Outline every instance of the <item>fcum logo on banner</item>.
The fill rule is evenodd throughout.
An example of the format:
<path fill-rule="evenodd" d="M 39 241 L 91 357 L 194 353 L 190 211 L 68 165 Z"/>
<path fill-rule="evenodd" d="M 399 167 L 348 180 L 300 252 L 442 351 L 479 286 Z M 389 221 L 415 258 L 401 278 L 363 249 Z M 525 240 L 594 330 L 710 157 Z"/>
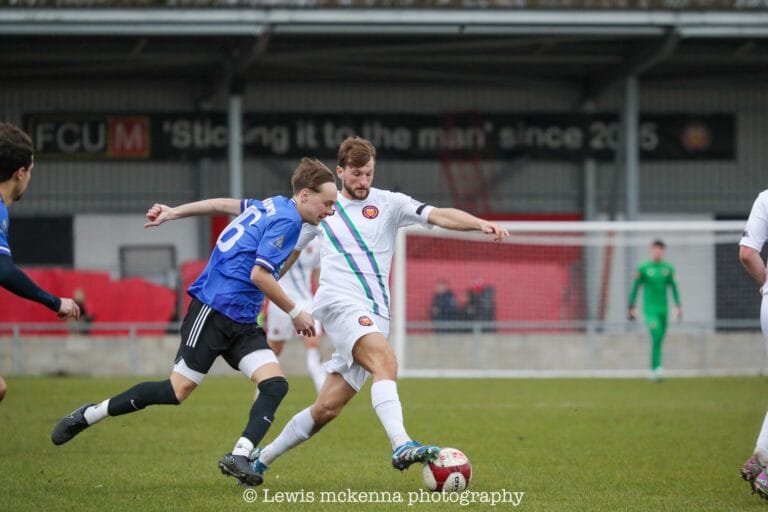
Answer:
<path fill-rule="evenodd" d="M 150 121 L 149 116 L 109 116 L 103 115 L 81 116 L 74 120 L 69 116 L 46 115 L 33 121 L 28 120 L 28 128 L 33 137 L 36 153 L 50 157 L 93 158 L 142 159 L 150 157 L 151 142 Z"/>

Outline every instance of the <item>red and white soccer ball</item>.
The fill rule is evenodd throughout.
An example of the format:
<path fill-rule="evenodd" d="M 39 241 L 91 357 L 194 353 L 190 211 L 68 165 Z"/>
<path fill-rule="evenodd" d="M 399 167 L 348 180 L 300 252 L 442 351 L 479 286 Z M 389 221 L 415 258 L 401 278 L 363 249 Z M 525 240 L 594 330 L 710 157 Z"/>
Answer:
<path fill-rule="evenodd" d="M 453 448 L 442 448 L 434 461 L 424 464 L 423 469 L 423 478 L 426 488 L 432 491 L 439 492 L 460 492 L 466 489 L 470 482 L 472 475 L 472 467 L 468 459 L 464 453 L 457 449 Z"/>

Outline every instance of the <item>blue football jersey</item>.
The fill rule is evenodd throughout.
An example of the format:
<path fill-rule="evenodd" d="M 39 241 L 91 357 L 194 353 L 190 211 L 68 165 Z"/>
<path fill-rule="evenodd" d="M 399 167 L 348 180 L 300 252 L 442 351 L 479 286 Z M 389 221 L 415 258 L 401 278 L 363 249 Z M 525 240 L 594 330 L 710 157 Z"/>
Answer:
<path fill-rule="evenodd" d="M 277 279 L 283 264 L 296 244 L 302 223 L 294 201 L 286 197 L 276 196 L 262 201 L 251 199 L 241 201 L 241 214 L 230 223 L 222 232 L 203 272 L 187 291 L 190 295 L 236 322 L 241 323 L 255 323 L 264 298 L 264 293 L 249 280 L 254 265 L 259 265 L 270 271 Z"/>
<path fill-rule="evenodd" d="M 9 224 L 10 224 L 8 210 L 1 197 L 0 198 L 0 255 L 4 255 L 11 256 L 11 252 L 8 238 Z"/>

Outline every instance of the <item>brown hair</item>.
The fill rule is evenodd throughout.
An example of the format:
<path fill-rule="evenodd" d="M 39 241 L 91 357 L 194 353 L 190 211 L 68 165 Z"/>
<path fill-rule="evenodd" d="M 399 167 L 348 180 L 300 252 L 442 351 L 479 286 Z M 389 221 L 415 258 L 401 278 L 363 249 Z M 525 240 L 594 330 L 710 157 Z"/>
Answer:
<path fill-rule="evenodd" d="M 356 167 L 363 167 L 372 159 L 376 159 L 376 151 L 374 147 L 367 139 L 357 137 L 349 137 L 342 142 L 339 148 L 338 155 L 338 165 L 343 168 L 349 165 Z"/>
<path fill-rule="evenodd" d="M 32 141 L 28 135 L 12 124 L 0 122 L 0 183 L 9 180 L 18 169 L 22 167 L 29 168 L 32 162 L 33 150 Z"/>
<path fill-rule="evenodd" d="M 316 159 L 304 157 L 294 171 L 291 181 L 293 190 L 293 194 L 297 194 L 302 190 L 306 188 L 315 192 L 320 192 L 320 186 L 326 183 L 335 183 L 335 177 L 331 171 L 323 163 Z"/>

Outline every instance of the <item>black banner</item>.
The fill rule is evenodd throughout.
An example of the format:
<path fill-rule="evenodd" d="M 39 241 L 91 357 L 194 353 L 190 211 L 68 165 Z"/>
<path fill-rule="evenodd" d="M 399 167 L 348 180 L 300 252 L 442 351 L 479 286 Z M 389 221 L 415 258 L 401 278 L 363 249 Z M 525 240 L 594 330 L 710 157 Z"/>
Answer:
<path fill-rule="evenodd" d="M 612 160 L 619 145 L 620 126 L 617 117 L 611 114 L 533 113 L 469 113 L 434 115 L 377 113 L 354 114 L 246 113 L 243 122 L 243 149 L 246 157 L 259 158 L 335 157 L 338 145 L 346 136 L 359 135 L 370 140 L 387 159 L 486 159 L 504 160 L 524 157 L 542 160 Z M 221 159 L 227 156 L 228 132 L 226 114 L 155 113 L 146 115 L 130 114 L 37 113 L 25 115 L 25 125 L 34 142 L 37 158 L 46 159 L 196 160 L 203 158 Z M 735 122 L 733 114 L 649 114 L 640 116 L 637 139 L 641 160 L 730 160 L 735 158 Z"/>

